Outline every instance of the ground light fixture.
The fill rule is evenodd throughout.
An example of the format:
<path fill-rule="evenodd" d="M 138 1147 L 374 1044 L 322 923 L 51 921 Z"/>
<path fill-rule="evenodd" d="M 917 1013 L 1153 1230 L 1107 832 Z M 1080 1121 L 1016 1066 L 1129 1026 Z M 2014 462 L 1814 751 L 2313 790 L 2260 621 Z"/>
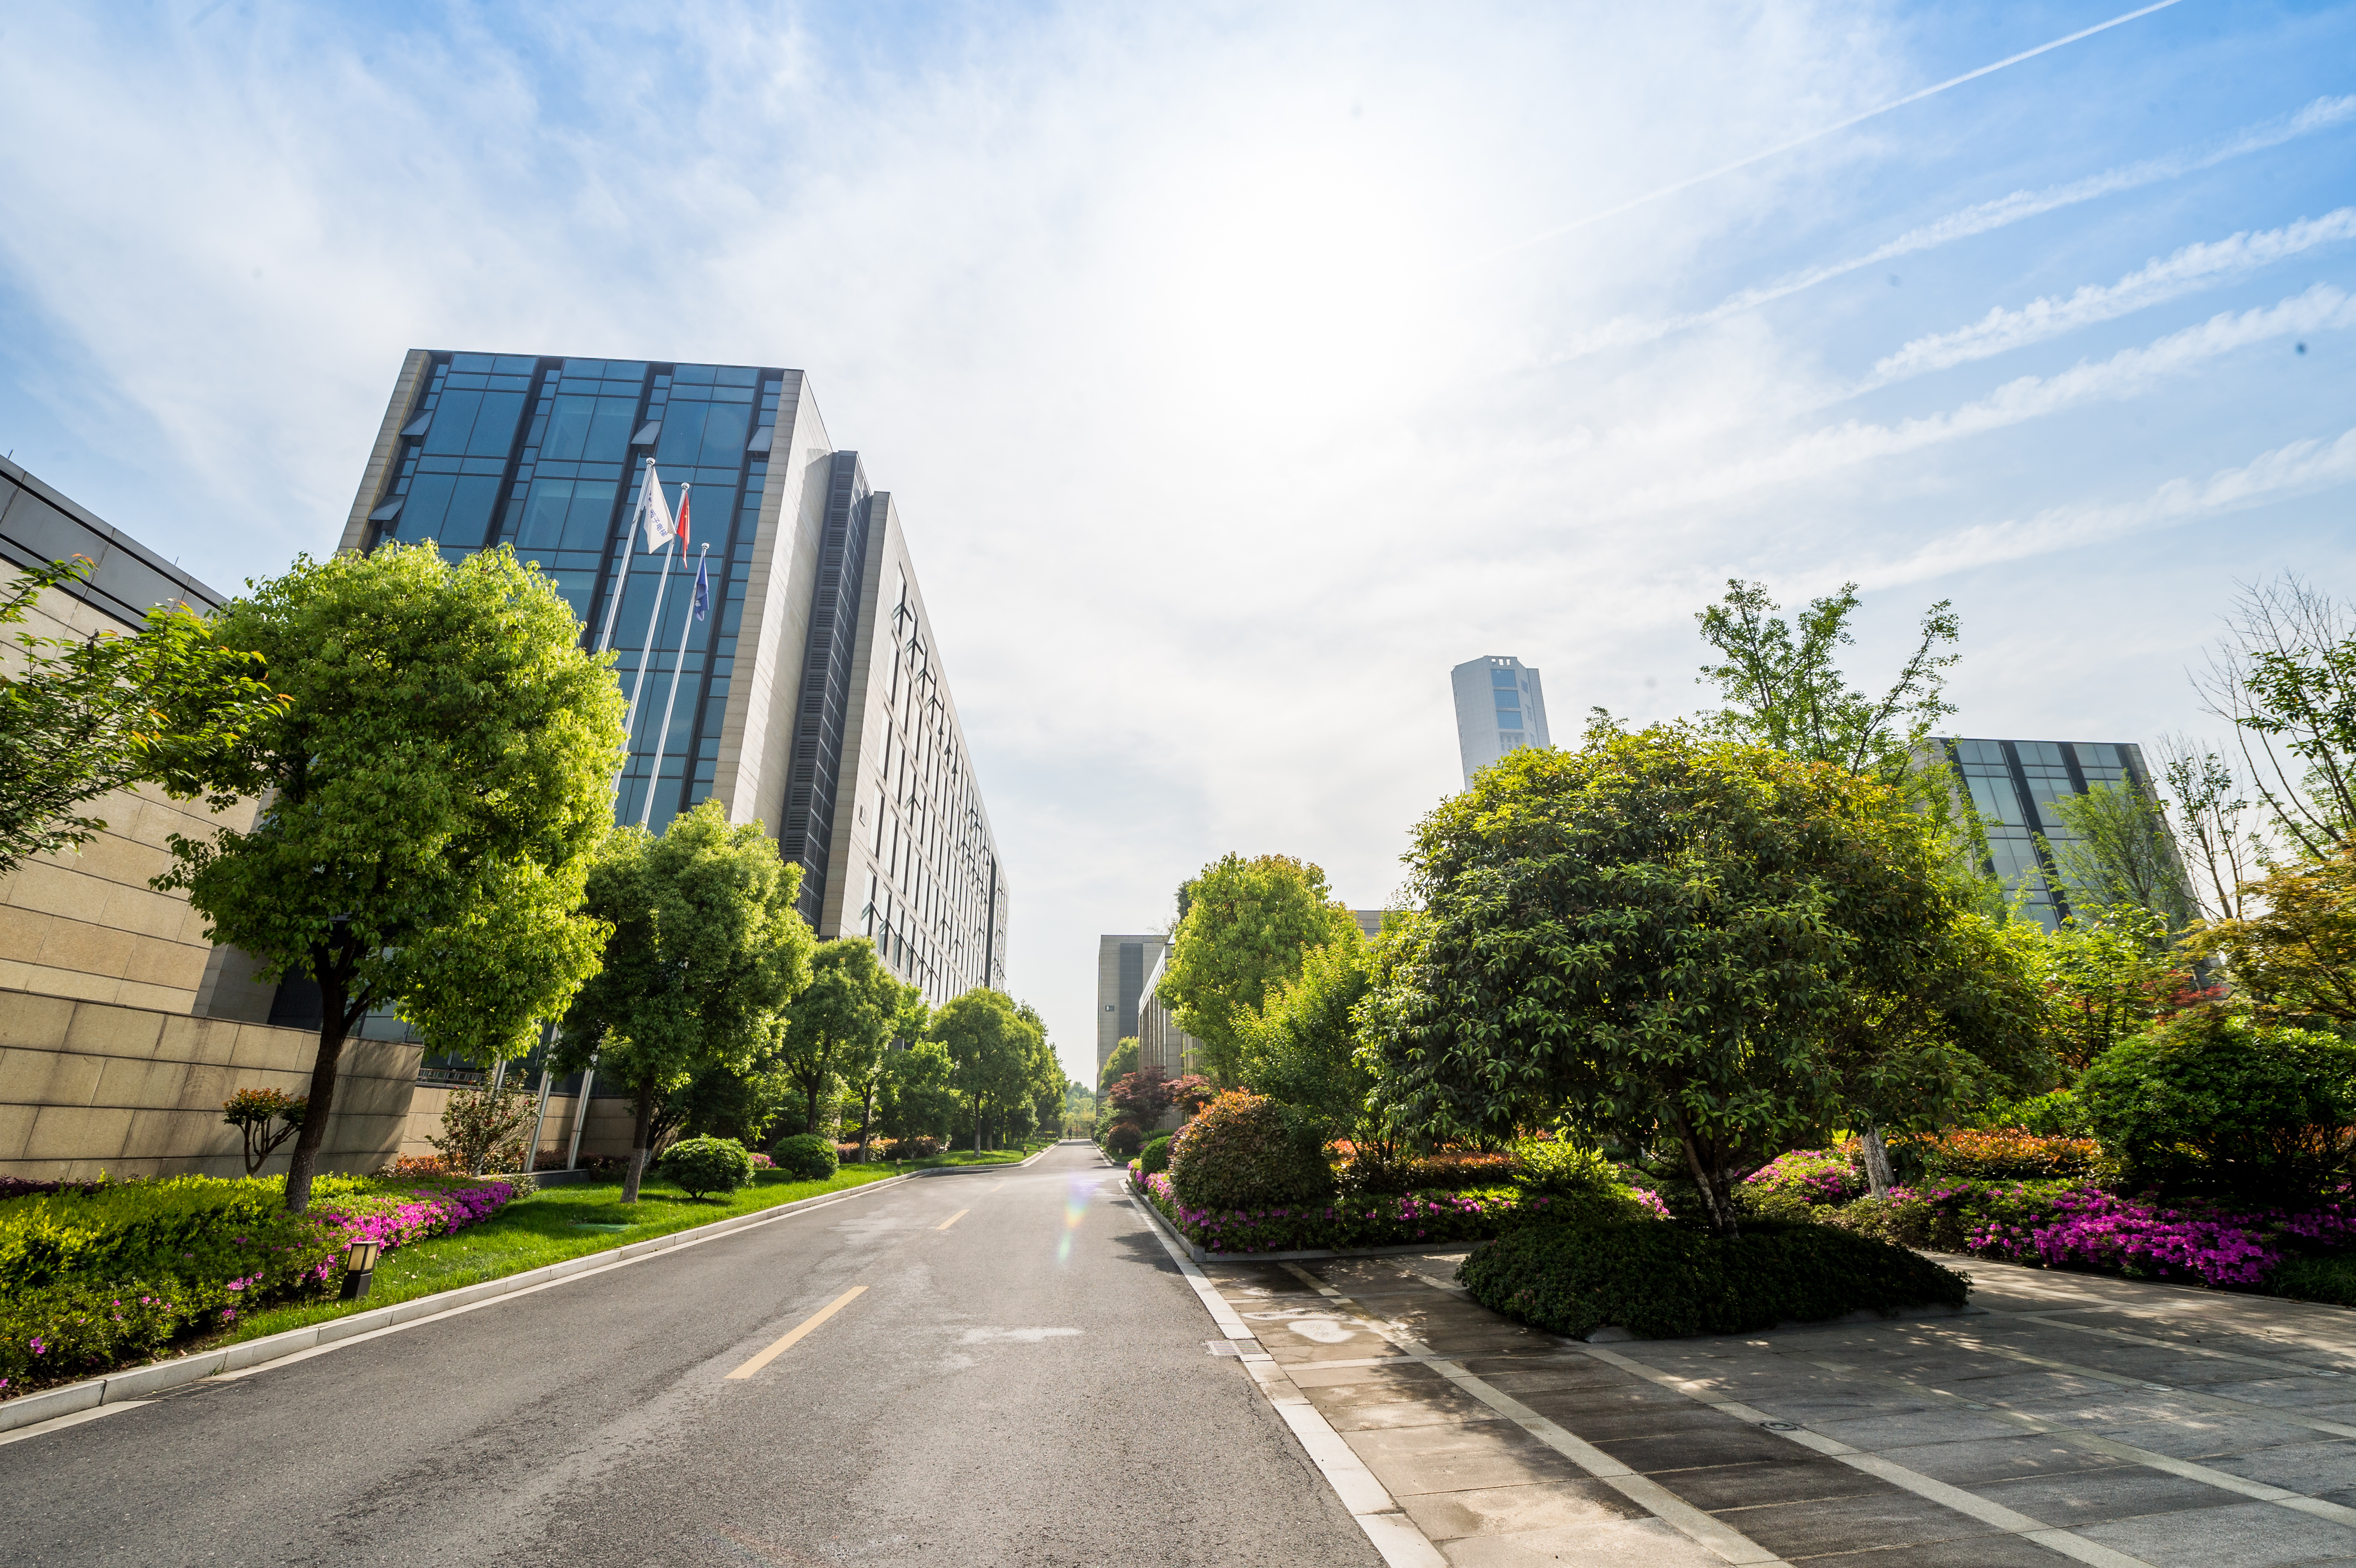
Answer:
<path fill-rule="evenodd" d="M 345 1260 L 346 1271 L 339 1299 L 346 1301 L 362 1300 L 369 1294 L 374 1268 L 382 1245 L 374 1240 L 358 1240 L 349 1244 Z"/>

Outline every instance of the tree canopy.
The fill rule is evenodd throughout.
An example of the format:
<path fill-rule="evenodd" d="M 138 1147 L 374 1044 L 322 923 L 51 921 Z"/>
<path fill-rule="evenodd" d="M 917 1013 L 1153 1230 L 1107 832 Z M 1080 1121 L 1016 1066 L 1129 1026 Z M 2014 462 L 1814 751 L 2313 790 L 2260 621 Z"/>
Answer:
<path fill-rule="evenodd" d="M 634 826 L 612 832 L 587 878 L 585 908 L 609 929 L 598 972 L 581 991 L 564 1017 L 557 1055 L 560 1071 L 591 1066 L 632 1090 L 635 1105 L 632 1155 L 622 1201 L 634 1203 L 650 1147 L 655 1103 L 708 1068 L 743 1075 L 784 1030 L 781 1013 L 810 983 L 815 940 L 794 907 L 802 868 L 783 863 L 758 822 L 731 825 L 718 802 L 708 800 L 672 820 L 659 838 Z"/>
<path fill-rule="evenodd" d="M 810 984 L 793 1002 L 785 1026 L 783 1060 L 804 1101 L 804 1133 L 820 1132 L 821 1104 L 831 1105 L 837 1079 L 848 1079 L 867 1090 L 911 992 L 921 998 L 921 989 L 901 983 L 881 962 L 872 941 L 861 937 L 819 943 L 811 962 Z"/>
<path fill-rule="evenodd" d="M 1801 1137 L 1858 1114 L 1902 1127 L 1937 1119 L 1981 1072 L 2023 1066 L 2025 996 L 1991 976 L 1967 930 L 1935 832 L 1892 789 L 1830 765 L 1658 726 L 1635 735 L 1600 734 L 1580 752 L 1515 752 L 1420 823 L 1409 862 L 1425 916 L 1404 926 L 1409 948 L 1365 1011 L 1397 1122 L 1424 1139 L 1493 1141 L 1548 1122 L 1679 1149 L 1720 1230 L 1733 1227 L 1730 1182 Z"/>
<path fill-rule="evenodd" d="M 266 704 L 177 757 L 179 785 L 267 800 L 251 830 L 172 841 L 178 864 L 156 886 L 184 888 L 208 922 L 207 937 L 253 954 L 264 980 L 302 973 L 319 983 L 323 1016 L 305 1125 L 295 1144 L 285 1193 L 290 1209 L 305 1208 L 346 1037 L 370 1008 L 392 1005 L 438 1049 L 482 1060 L 521 1055 L 596 967 L 604 928 L 580 907 L 591 857 L 610 824 L 610 780 L 623 746 L 621 693 L 605 661 L 577 648 L 578 622 L 549 581 L 502 548 L 448 565 L 430 546 L 309 560 L 223 607 L 209 627 L 214 649 L 256 659 L 284 703 Z"/>
<path fill-rule="evenodd" d="M 1239 1082 L 1251 1091 L 1306 1109 L 1327 1128 L 1329 1136 L 1361 1136 L 1375 1083 L 1373 1071 L 1358 1060 L 1355 1011 L 1369 991 L 1371 977 L 1369 949 L 1354 920 L 1347 931 L 1305 954 L 1300 972 L 1277 982 L 1266 993 L 1260 1005 L 1237 1018 Z"/>
<path fill-rule="evenodd" d="M 214 624 L 180 605 L 152 607 L 136 635 L 107 630 L 84 638 L 50 638 L 13 630 L 0 645 L 0 876 L 6 876 L 27 856 L 74 848 L 106 830 L 104 819 L 75 813 L 76 806 L 143 780 L 161 783 L 179 794 L 198 793 L 204 783 L 187 771 L 288 703 L 263 677 L 264 661 L 252 651 L 220 645 Z M 0 594 L 0 627 L 21 628 L 43 591 L 89 575 L 93 563 L 79 556 L 27 571 Z"/>
<path fill-rule="evenodd" d="M 1044 1041 L 1041 1029 L 1023 1015 L 1013 1000 L 1001 992 L 977 986 L 933 1010 L 927 1036 L 942 1045 L 953 1065 L 952 1087 L 966 1099 L 973 1120 L 974 1147 L 980 1149 L 986 1125 L 994 1118 L 1003 1121 L 1018 1107 L 1028 1112 L 1037 1047 Z"/>
<path fill-rule="evenodd" d="M 1182 888 L 1183 917 L 1173 933 L 1173 950 L 1156 993 L 1181 1028 L 1203 1042 L 1202 1058 L 1209 1075 L 1223 1085 L 1237 1082 L 1242 1051 L 1240 1015 L 1260 1006 L 1270 986 L 1299 972 L 1306 952 L 1356 932 L 1349 909 L 1331 898 L 1322 868 L 1280 854 L 1247 858 L 1232 852 L 1207 866 Z"/>

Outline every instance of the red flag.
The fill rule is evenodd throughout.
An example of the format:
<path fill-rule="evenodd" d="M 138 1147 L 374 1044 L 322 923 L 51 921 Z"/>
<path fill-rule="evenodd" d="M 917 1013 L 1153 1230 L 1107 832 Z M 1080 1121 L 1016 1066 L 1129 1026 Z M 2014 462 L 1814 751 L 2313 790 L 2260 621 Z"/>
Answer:
<path fill-rule="evenodd" d="M 689 543 L 689 511 L 691 485 L 683 485 L 676 518 L 677 534 L 682 553 Z"/>

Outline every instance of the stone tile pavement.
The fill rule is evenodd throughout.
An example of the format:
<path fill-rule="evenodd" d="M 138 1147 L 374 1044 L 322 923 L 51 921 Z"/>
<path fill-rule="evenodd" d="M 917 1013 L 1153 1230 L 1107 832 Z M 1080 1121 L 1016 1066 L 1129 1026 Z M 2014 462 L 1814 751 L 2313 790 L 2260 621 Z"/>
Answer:
<path fill-rule="evenodd" d="M 1471 1568 L 1809 1563 L 2002 1568 L 2069 1560 L 2116 1568 L 2269 1568 L 2356 1562 L 2356 1315 L 2340 1309 L 1947 1258 L 1977 1282 L 1970 1314 L 1800 1326 L 1725 1338 L 1575 1344 L 1511 1322 L 1475 1305 L 1451 1282 L 1458 1253 L 1301 1263 L 1208 1263 L 1203 1273 L 1255 1337 L 1236 1346 L 1310 1403 L 1430 1544 L 1430 1560 Z"/>

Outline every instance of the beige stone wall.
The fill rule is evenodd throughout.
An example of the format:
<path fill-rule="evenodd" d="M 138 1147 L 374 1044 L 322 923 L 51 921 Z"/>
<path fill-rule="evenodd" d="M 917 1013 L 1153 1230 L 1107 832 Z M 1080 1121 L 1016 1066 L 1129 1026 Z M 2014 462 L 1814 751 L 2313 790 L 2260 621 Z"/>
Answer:
<path fill-rule="evenodd" d="M 243 1088 L 306 1093 L 317 1038 L 306 1032 L 14 990 L 0 990 L 0 1175 L 54 1179 L 193 1174 L 242 1176 L 240 1133 L 220 1120 L 220 1103 Z M 357 1039 L 348 1043 L 320 1169 L 371 1173 L 388 1163 L 403 1143 L 423 1049 L 419 1046 Z M 282 1147 L 263 1170 L 284 1172 L 289 1154 Z"/>
<path fill-rule="evenodd" d="M 0 883 L 0 987 L 186 1014 L 196 1006 L 213 950 L 203 935 L 204 921 L 180 893 L 156 893 L 147 882 L 171 866 L 169 835 L 200 836 L 222 823 L 242 830 L 252 822 L 253 806 L 246 801 L 217 816 L 197 800 L 175 801 L 151 785 L 88 801 L 79 813 L 104 820 L 106 831 L 79 849 L 30 859 Z M 27 619 L 27 630 L 43 637 L 86 636 L 94 630 L 121 630 L 116 622 L 54 588 L 42 595 Z"/>
<path fill-rule="evenodd" d="M 582 1155 L 620 1155 L 628 1154 L 634 1123 L 630 1100 L 592 1098 L 581 1148 Z M 415 1087 L 398 1154 L 426 1156 L 437 1153 L 429 1139 L 440 1135 L 443 1113 L 453 1091 L 448 1088 L 423 1084 Z M 569 1152 L 573 1122 L 578 1104 L 577 1096 L 552 1095 L 538 1144 L 543 1157 L 552 1155 L 560 1163 Z"/>

